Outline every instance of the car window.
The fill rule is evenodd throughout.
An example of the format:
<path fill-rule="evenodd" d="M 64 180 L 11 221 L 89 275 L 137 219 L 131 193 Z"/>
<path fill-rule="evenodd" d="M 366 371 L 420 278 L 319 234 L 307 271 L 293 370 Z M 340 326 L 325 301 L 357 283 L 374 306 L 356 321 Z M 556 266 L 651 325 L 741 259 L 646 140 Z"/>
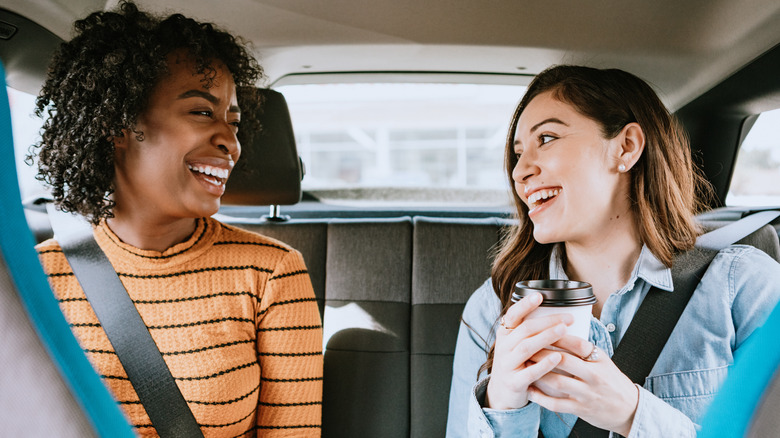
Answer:
<path fill-rule="evenodd" d="M 275 86 L 287 99 L 300 154 L 306 167 L 302 188 L 324 202 L 342 204 L 379 205 L 508 205 L 508 190 L 503 168 L 505 137 L 513 110 L 525 90 L 524 85 L 443 83 L 318 83 Z"/>
<path fill-rule="evenodd" d="M 34 114 L 36 96 L 7 87 L 11 113 L 14 144 L 14 152 L 22 200 L 45 193 L 44 185 L 35 179 L 36 169 L 25 163 L 25 157 L 29 152 L 30 146 L 41 138 L 39 133 L 43 120 Z"/>
<path fill-rule="evenodd" d="M 780 108 L 760 114 L 745 138 L 740 148 L 729 191 L 725 203 L 730 206 L 763 206 L 776 205 L 780 203 Z"/>

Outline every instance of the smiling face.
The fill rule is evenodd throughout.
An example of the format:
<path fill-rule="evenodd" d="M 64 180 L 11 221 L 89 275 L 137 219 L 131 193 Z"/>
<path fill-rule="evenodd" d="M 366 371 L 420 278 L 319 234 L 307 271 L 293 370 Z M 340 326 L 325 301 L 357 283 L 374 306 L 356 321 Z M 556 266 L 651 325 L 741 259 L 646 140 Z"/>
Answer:
<path fill-rule="evenodd" d="M 144 133 L 140 142 L 133 131 L 126 131 L 124 137 L 114 139 L 116 153 L 115 206 L 114 213 L 117 218 L 123 215 L 144 215 L 151 220 L 160 221 L 210 216 L 218 211 L 227 178 L 242 151 L 236 137 L 240 115 L 237 103 L 236 87 L 230 74 L 220 61 L 212 62 L 216 72 L 211 88 L 204 87 L 203 74 L 196 73 L 194 61 L 180 53 L 169 55 L 169 74 L 163 77 L 152 91 L 146 110 L 139 117 L 134 130 Z"/>
<path fill-rule="evenodd" d="M 541 243 L 568 242 L 584 243 L 602 238 L 610 227 L 610 223 L 631 213 L 628 198 L 628 177 L 618 169 L 621 157 L 623 133 L 614 139 L 605 139 L 599 124 L 576 111 L 574 107 L 555 98 L 551 92 L 545 92 L 532 99 L 519 118 L 514 151 L 519 158 L 512 175 L 516 191 L 529 210 L 528 216 L 534 225 L 534 239 Z"/>

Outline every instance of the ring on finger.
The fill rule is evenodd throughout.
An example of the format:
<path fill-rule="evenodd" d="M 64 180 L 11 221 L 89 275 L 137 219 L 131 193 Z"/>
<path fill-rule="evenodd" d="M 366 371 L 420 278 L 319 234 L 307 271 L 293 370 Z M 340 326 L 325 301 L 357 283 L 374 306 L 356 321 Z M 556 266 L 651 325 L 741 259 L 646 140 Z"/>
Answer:
<path fill-rule="evenodd" d="M 505 324 L 505 317 L 503 314 L 500 318 L 500 323 L 501 327 L 507 330 L 512 330 L 512 328 L 507 327 Z"/>
<path fill-rule="evenodd" d="M 595 343 L 589 355 L 583 358 L 584 361 L 593 362 L 598 360 L 600 351 L 599 350 L 596 346 Z"/>

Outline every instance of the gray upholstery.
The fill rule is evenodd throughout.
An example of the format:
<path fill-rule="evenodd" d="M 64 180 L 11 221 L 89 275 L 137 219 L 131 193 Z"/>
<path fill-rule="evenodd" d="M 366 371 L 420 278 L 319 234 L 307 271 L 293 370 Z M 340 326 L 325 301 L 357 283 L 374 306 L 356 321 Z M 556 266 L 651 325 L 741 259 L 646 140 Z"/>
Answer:
<path fill-rule="evenodd" d="M 448 219 L 417 217 L 414 221 L 414 251 L 412 259 L 411 384 L 411 437 L 444 436 L 445 431 L 453 357 L 462 310 L 471 294 L 490 275 L 491 251 L 498 241 L 502 222 L 495 218 L 483 219 Z"/>
<path fill-rule="evenodd" d="M 776 437 L 780 431 L 780 416 L 778 412 L 780 405 L 780 372 L 776 371 L 774 377 L 770 383 L 754 415 L 752 426 L 746 435 L 749 438 L 757 438 Z"/>
<path fill-rule="evenodd" d="M 750 245 L 762 250 L 776 260 L 780 261 L 780 245 L 777 231 L 772 224 L 765 226 L 736 243 Z M 705 230 L 712 230 L 728 224 L 728 223 L 717 221 L 703 221 L 701 223 Z"/>
<path fill-rule="evenodd" d="M 14 285 L 10 279 L 5 261 L 0 253 L 0 424 L 2 436 L 17 437 L 91 437 L 95 435 L 79 405 L 75 401 L 64 381 L 55 367 L 28 318 Z"/>
<path fill-rule="evenodd" d="M 324 315 L 325 351 L 323 426 L 325 435 L 331 437 L 407 437 L 409 428 L 409 346 L 412 240 L 412 224 L 410 218 L 367 220 L 335 220 L 329 224 L 326 269 L 326 306 Z"/>

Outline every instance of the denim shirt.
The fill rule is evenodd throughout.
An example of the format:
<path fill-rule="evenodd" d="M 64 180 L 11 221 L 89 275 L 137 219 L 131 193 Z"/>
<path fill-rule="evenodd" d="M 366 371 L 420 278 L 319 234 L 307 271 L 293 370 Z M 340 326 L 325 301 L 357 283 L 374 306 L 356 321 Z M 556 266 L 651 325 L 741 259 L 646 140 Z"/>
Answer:
<path fill-rule="evenodd" d="M 751 246 L 733 245 L 720 251 L 708 268 L 644 384 L 639 390 L 639 400 L 629 438 L 672 437 L 695 437 L 699 420 L 725 377 L 736 351 L 757 327 L 761 325 L 780 298 L 780 264 L 763 252 Z M 482 407 L 489 376 L 477 373 L 495 339 L 495 330 L 501 306 L 489 279 L 470 297 L 463 314 L 463 319 L 471 328 L 461 323 L 454 360 L 446 437 L 536 437 L 540 428 L 546 438 L 567 437 L 577 419 L 574 415 L 551 412 L 532 402 L 520 409 L 500 411 Z M 641 303 L 651 286 L 673 293 L 671 270 L 663 265 L 645 245 L 626 285 L 608 297 L 603 307 L 600 319 L 592 318 L 590 340 L 611 357 Z M 553 252 L 550 262 L 551 278 L 567 279 L 560 258 L 560 245 Z"/>

